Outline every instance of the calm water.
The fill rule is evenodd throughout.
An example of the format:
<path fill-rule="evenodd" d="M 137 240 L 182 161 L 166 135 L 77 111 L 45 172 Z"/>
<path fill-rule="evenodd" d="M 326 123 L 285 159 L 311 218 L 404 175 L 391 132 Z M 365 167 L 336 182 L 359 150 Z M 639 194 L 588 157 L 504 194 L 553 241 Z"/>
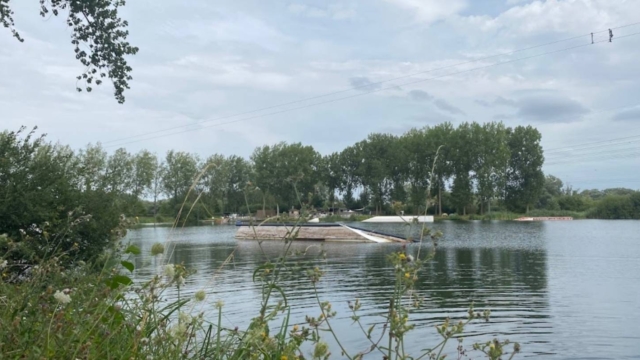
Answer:
<path fill-rule="evenodd" d="M 407 339 L 408 348 L 418 350 L 437 343 L 437 334 L 431 326 L 446 317 L 463 318 L 471 301 L 475 302 L 477 309 L 490 308 L 493 314 L 490 324 L 478 322 L 468 328 L 466 344 L 498 338 L 521 342 L 524 351 L 518 358 L 569 359 L 640 359 L 640 221 L 588 221 L 534 223 L 500 222 L 446 222 L 431 224 L 445 233 L 435 259 L 421 275 L 419 290 L 426 299 L 424 306 L 412 316 L 418 328 Z M 235 226 L 212 226 L 176 230 L 171 236 L 167 228 L 147 228 L 129 232 L 128 239 L 148 254 L 153 243 L 171 238 L 175 247 L 171 262 L 182 262 L 198 272 L 188 279 L 184 296 L 205 287 L 209 295 L 202 309 L 211 320 L 218 316 L 212 304 L 219 299 L 225 301 L 223 322 L 227 326 L 244 328 L 260 304 L 260 290 L 251 280 L 254 269 L 264 262 L 264 255 L 254 242 L 234 241 Z M 386 254 L 399 248 L 395 245 L 359 244 L 327 244 L 323 245 L 328 257 L 321 267 L 327 272 L 319 284 L 320 298 L 331 302 L 338 315 L 332 324 L 353 354 L 367 348 L 369 343 L 351 322 L 347 301 L 359 298 L 363 304 L 361 312 L 365 324 L 380 323 L 393 285 L 393 273 L 386 260 Z M 308 280 L 300 276 L 285 281 L 293 319 L 301 324 L 305 315 L 319 316 L 319 311 Z M 136 277 L 142 280 L 160 271 L 160 262 L 145 254 L 137 263 Z M 271 243 L 264 248 L 268 256 L 276 257 L 282 250 L 281 244 Z M 386 230 L 402 234 L 405 230 L 400 226 L 378 225 Z M 222 268 L 223 262 L 235 249 L 234 260 Z M 417 253 L 418 245 L 410 245 L 409 252 Z"/>

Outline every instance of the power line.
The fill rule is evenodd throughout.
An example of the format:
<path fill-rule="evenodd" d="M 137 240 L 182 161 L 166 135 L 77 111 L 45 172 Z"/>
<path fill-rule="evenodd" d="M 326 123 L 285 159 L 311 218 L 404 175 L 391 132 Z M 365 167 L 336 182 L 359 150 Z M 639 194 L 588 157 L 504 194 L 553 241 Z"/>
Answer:
<path fill-rule="evenodd" d="M 103 142 L 103 145 L 139 137 L 187 127 L 196 124 L 226 119 L 239 116 L 284 106 L 291 105 L 306 101 L 313 100 L 354 90 L 370 87 L 392 81 L 410 77 L 435 71 L 468 64 L 501 56 L 510 55 L 528 50 L 551 45 L 576 39 L 590 35 L 590 33 L 585 34 L 537 45 L 512 51 L 484 57 L 464 62 L 414 73 L 381 81 L 371 83 L 364 85 L 329 93 L 267 107 L 208 120 L 199 121 L 193 124 L 183 125 L 154 131 L 143 134 L 135 135 L 119 139 Z M 612 28 L 614 30 L 639 25 L 640 22 L 633 23 Z M 606 32 L 609 30 L 602 30 L 593 33 L 596 34 Z"/>
<path fill-rule="evenodd" d="M 386 90 L 397 88 L 398 85 L 394 85 L 344 97 L 291 108 L 265 114 L 261 114 L 236 120 L 203 126 L 198 129 L 189 129 L 177 132 L 155 136 L 127 142 L 111 145 L 105 147 L 111 147 L 127 145 L 133 143 L 165 137 L 210 127 L 225 125 L 267 116 L 275 115 L 295 110 L 298 110 L 320 105 L 341 101 L 358 97 Z M 496 66 L 534 58 L 547 55 L 564 52 L 593 45 L 599 43 L 608 42 L 608 39 L 593 42 L 591 43 L 582 44 L 570 47 L 538 54 L 516 59 L 508 60 L 474 68 L 450 73 L 429 78 L 416 80 L 399 85 L 406 86 L 428 81 L 444 77 L 466 73 L 489 68 Z M 627 38 L 633 36 L 640 35 L 640 32 L 638 32 L 616 37 L 618 39 Z M 142 136 L 151 135 L 158 132 L 152 132 Z M 195 125 L 190 123 L 188 126 Z"/>
<path fill-rule="evenodd" d="M 567 159 L 574 159 L 583 157 L 587 157 L 599 155 L 622 153 L 620 155 L 624 155 L 630 151 L 640 151 L 640 147 L 630 147 L 632 148 L 613 149 L 613 150 L 593 152 L 590 153 L 574 154 L 566 156 L 557 156 L 547 160 L 555 161 L 559 161 Z"/>
<path fill-rule="evenodd" d="M 592 117 L 597 114 L 611 112 L 626 109 L 632 109 L 640 107 L 640 103 L 635 103 L 637 104 L 625 105 L 613 108 L 598 110 L 585 115 L 573 116 L 554 119 L 555 122 L 568 122 L 574 120 L 580 120 L 586 117 Z M 556 144 L 562 144 L 566 143 L 566 140 L 557 140 L 546 143 L 547 145 Z M 640 130 L 640 127 L 635 127 L 627 130 L 626 131 L 632 130 L 633 131 Z M 565 147 L 560 148 L 552 148 L 548 151 L 554 151 L 557 149 L 564 149 Z M 598 138 L 601 138 L 603 134 L 602 132 L 598 132 Z M 567 146 L 567 148 L 571 148 L 573 146 Z M 591 138 L 587 138 L 587 140 L 592 140 Z M 590 142 L 586 144 L 592 144 Z"/>
<path fill-rule="evenodd" d="M 589 146 L 589 145 L 598 144 L 609 143 L 613 141 L 619 141 L 624 140 L 635 139 L 640 138 L 640 135 L 634 135 L 630 136 L 599 141 L 579 144 L 560 148 L 550 149 L 544 152 L 547 153 L 554 153 L 567 151 L 574 150 L 581 150 L 580 147 Z M 617 145 L 615 144 L 609 144 L 612 145 Z"/>
<path fill-rule="evenodd" d="M 640 139 L 635 140 L 609 144 L 602 144 L 589 147 L 567 150 L 562 152 L 572 152 L 566 155 L 561 152 L 552 153 L 549 158 L 560 158 L 568 156 L 574 156 L 579 155 L 599 153 L 601 148 L 606 148 L 637 143 L 640 142 Z M 595 148 L 597 152 L 592 152 Z M 582 151 L 587 151 L 586 153 Z"/>
<path fill-rule="evenodd" d="M 571 163 L 577 163 L 594 161 L 605 160 L 612 161 L 631 158 L 636 157 L 640 155 L 640 151 L 627 154 L 625 154 L 622 156 L 613 157 L 609 155 L 603 156 L 596 156 L 591 158 L 581 159 L 577 161 L 572 159 L 554 161 L 549 163 L 543 164 L 548 166 L 564 164 Z"/>
<path fill-rule="evenodd" d="M 591 33 L 585 34 L 558 40 L 529 47 L 511 51 L 454 64 L 405 75 L 363 85 L 328 93 L 271 106 L 225 116 L 214 119 L 197 122 L 195 124 L 226 119 L 243 115 L 246 115 L 261 111 L 268 110 L 279 107 L 296 104 L 302 102 L 313 100 L 364 88 L 369 88 L 373 86 L 397 80 L 411 77 L 436 71 L 477 62 L 497 57 L 509 55 L 546 46 L 577 39 L 582 37 L 589 36 Z M 143 134 L 130 136 L 123 138 L 104 142 L 103 144 L 107 144 L 158 133 L 190 126 L 194 124 L 188 124 L 154 131 Z M 612 29 L 619 29 L 632 26 L 639 25 L 639 22 L 617 27 Z M 606 32 L 609 30 L 603 30 L 592 33 L 595 34 Z"/>

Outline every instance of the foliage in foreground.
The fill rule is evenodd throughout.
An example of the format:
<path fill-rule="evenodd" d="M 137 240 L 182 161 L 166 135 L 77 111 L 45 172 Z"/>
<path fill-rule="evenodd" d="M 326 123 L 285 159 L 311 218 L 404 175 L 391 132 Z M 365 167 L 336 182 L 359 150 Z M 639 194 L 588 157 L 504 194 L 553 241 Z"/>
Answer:
<path fill-rule="evenodd" d="M 190 273 L 183 265 L 168 264 L 159 268 L 163 273 L 142 284 L 134 284 L 126 273 L 134 270 L 133 259 L 140 251 L 130 246 L 123 252 L 126 260 L 108 259 L 100 272 L 85 264 L 71 268 L 65 267 L 55 257 L 47 260 L 34 269 L 30 277 L 17 284 L 0 281 L 0 321 L 4 326 L 0 328 L 0 353 L 7 359 L 36 358 L 63 359 L 196 359 L 205 358 L 228 359 L 317 359 L 340 358 L 359 359 L 372 352 L 389 359 L 442 359 L 445 354 L 453 352 L 459 355 L 467 352 L 461 345 L 466 323 L 479 319 L 489 320 L 489 311 L 477 312 L 471 307 L 464 318 L 446 320 L 434 328 L 443 340 L 421 354 L 407 354 L 404 350 L 404 337 L 415 329 L 410 318 L 413 310 L 422 304 L 414 286 L 424 263 L 432 258 L 433 251 L 423 259 L 406 248 L 388 255 L 395 286 L 389 298 L 388 312 L 378 325 L 368 326 L 358 314 L 362 304 L 357 298 L 349 304 L 354 325 L 372 345 L 368 348 L 355 350 L 340 341 L 334 332 L 331 323 L 336 315 L 330 303 L 320 299 L 316 286 L 323 278 L 323 258 L 309 255 L 313 246 L 302 252 L 291 252 L 291 240 L 282 240 L 284 256 L 269 261 L 255 270 L 253 280 L 262 290 L 262 303 L 247 329 L 225 328 L 222 320 L 224 304 L 219 300 L 215 302 L 217 321 L 210 322 L 203 313 L 195 311 L 198 304 L 209 300 L 204 290 L 197 291 L 193 297 L 180 296 L 169 302 L 163 300 L 168 290 L 181 292 Z M 307 316 L 303 325 L 290 324 L 286 288 L 281 288 L 282 278 L 307 278 L 309 290 L 317 299 L 318 313 Z M 495 341 L 472 345 L 474 350 L 481 351 L 490 359 L 498 359 L 505 355 L 512 357 L 520 350 L 517 343 L 510 352 L 506 342 Z M 331 354 L 327 336 L 343 350 L 340 354 Z M 425 229 L 423 234 L 436 244 L 440 234 Z M 164 254 L 164 246 L 157 244 L 151 250 L 153 254 Z M 13 264 L 0 261 L 4 270 Z M 452 349 L 446 346 L 452 342 L 459 346 Z M 288 238 L 295 238 L 294 228 Z"/>
<path fill-rule="evenodd" d="M 190 271 L 180 264 L 166 264 L 160 269 L 164 272 L 141 284 L 135 284 L 124 272 L 134 272 L 134 262 L 130 257 L 139 255 L 140 250 L 131 245 L 121 253 L 128 258 L 118 262 L 108 251 L 100 261 L 104 265 L 99 272 L 83 263 L 72 266 L 59 260 L 68 254 L 62 252 L 43 260 L 26 275 L 11 282 L 4 280 L 13 267 L 21 265 L 10 259 L 0 258 L 2 306 L 0 320 L 7 325 L 0 328 L 0 353 L 9 358 L 91 359 L 95 358 L 134 359 L 303 359 L 307 356 L 314 359 L 327 359 L 331 356 L 358 360 L 371 353 L 390 359 L 444 359 L 451 351 L 445 347 L 451 342 L 457 342 L 458 359 L 467 354 L 461 343 L 465 327 L 471 321 L 482 318 L 489 322 L 490 311 L 476 312 L 471 306 L 465 319 L 448 319 L 435 327 L 442 340 L 416 355 L 405 352 L 404 338 L 416 328 L 410 318 L 413 311 L 421 306 L 422 299 L 415 285 L 425 263 L 432 260 L 441 234 L 422 225 L 419 244 L 414 253 L 405 245 L 402 249 L 389 255 L 390 275 L 395 280 L 381 324 L 367 326 L 360 315 L 361 302 L 357 299 L 349 303 L 353 324 L 371 344 L 365 349 L 351 349 L 339 339 L 331 324 L 336 315 L 330 303 L 320 298 L 317 287 L 324 273 L 323 257 L 310 257 L 309 252 L 316 247 L 312 244 L 303 251 L 291 251 L 299 227 L 293 226 L 283 238 L 281 255 L 272 259 L 263 251 L 267 261 L 253 272 L 253 282 L 261 289 L 262 301 L 247 329 L 227 329 L 222 322 L 224 304 L 219 299 L 215 304 L 218 320 L 212 322 L 195 310 L 197 303 L 207 300 L 206 290 L 200 290 L 188 299 L 180 295 Z M 308 290 L 316 300 L 319 312 L 316 316 L 308 315 L 302 325 L 290 324 L 287 288 L 282 287 L 283 279 L 307 279 Z M 489 359 L 496 360 L 508 355 L 510 359 L 521 350 L 518 344 L 508 354 L 507 343 L 495 340 L 473 345 L 473 350 L 483 352 Z M 162 244 L 154 244 L 151 255 L 172 255 Z M 421 257 L 423 240 L 433 242 L 432 251 Z M 340 354 L 331 354 L 327 338 L 335 342 L 340 349 Z M 168 290 L 176 290 L 177 299 L 170 301 L 163 300 Z M 232 259 L 232 254 L 222 266 Z"/>
<path fill-rule="evenodd" d="M 0 253 L 4 259 L 22 264 L 12 268 L 12 274 L 18 276 L 45 259 L 64 254 L 59 260 L 64 263 L 92 260 L 113 244 L 122 234 L 124 228 L 120 227 L 122 213 L 128 202 L 122 200 L 124 194 L 115 189 L 105 179 L 104 184 L 95 184 L 96 179 L 82 156 L 78 157 L 67 147 L 46 143 L 43 137 L 34 138 L 34 131 L 25 134 L 23 128 L 16 132 L 0 132 L 0 222 Z"/>

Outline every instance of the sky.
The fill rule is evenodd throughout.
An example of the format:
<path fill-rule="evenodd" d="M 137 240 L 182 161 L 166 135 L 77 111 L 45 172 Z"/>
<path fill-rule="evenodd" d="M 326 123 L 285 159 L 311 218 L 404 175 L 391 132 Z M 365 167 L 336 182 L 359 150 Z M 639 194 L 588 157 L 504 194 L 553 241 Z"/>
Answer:
<path fill-rule="evenodd" d="M 134 72 L 123 106 L 113 98 L 113 88 L 108 81 L 90 93 L 76 93 L 76 78 L 84 69 L 75 58 L 64 18 L 40 18 L 38 0 L 13 0 L 14 21 L 25 42 L 18 43 L 6 29 L 0 29 L 0 130 L 16 130 L 22 125 L 39 128 L 49 139 L 78 149 L 99 141 L 109 152 L 123 146 L 133 153 L 145 148 L 162 156 L 170 149 L 196 153 L 204 158 L 215 153 L 249 156 L 255 147 L 282 141 L 310 144 L 323 154 L 338 151 L 378 131 L 400 135 L 410 129 L 444 123 L 503 121 L 508 126 L 531 125 L 541 130 L 546 160 L 544 171 L 559 177 L 576 189 L 618 187 L 640 188 L 640 0 L 482 0 L 351 0 L 337 1 L 191 0 L 187 1 L 149 0 L 128 1 L 120 15 L 129 22 L 129 41 L 141 51 L 128 59 Z M 613 28 L 613 42 L 608 42 L 608 28 Z M 591 31 L 597 43 L 591 45 Z"/>

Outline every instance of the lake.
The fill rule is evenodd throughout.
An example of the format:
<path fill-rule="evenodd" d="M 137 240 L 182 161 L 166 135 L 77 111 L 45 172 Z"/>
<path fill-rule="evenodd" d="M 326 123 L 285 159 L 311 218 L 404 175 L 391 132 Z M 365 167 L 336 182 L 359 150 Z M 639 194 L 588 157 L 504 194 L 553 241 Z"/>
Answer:
<path fill-rule="evenodd" d="M 446 317 L 454 319 L 464 318 L 469 304 L 473 301 L 477 310 L 488 308 L 492 313 L 490 322 L 476 321 L 466 328 L 466 346 L 496 337 L 522 343 L 522 353 L 515 358 L 567 359 L 640 359 L 640 221 L 615 221 L 582 220 L 562 222 L 462 222 L 444 221 L 428 225 L 444 233 L 433 262 L 426 264 L 417 288 L 426 301 L 409 319 L 418 326 L 406 339 L 407 349 L 418 351 L 438 342 L 438 335 L 433 326 Z M 207 289 L 207 300 L 196 307 L 212 320 L 217 318 L 214 302 L 224 300 L 223 322 L 226 327 L 243 329 L 258 311 L 261 297 L 259 286 L 251 281 L 255 268 L 264 262 L 265 256 L 274 258 L 281 254 L 282 244 L 277 242 L 263 243 L 264 252 L 253 241 L 235 241 L 235 226 L 206 226 L 175 230 L 172 234 L 169 228 L 144 228 L 130 231 L 126 239 L 139 246 L 143 253 L 137 260 L 136 280 L 144 280 L 161 271 L 161 261 L 149 255 L 152 244 L 170 239 L 169 245 L 175 245 L 170 261 L 183 264 L 198 272 L 188 278 L 181 296 L 189 296 L 201 289 Z M 330 301 L 338 314 L 332 325 L 350 352 L 356 353 L 367 348 L 370 343 L 352 322 L 347 302 L 359 298 L 363 305 L 360 313 L 365 324 L 381 323 L 393 286 L 393 271 L 386 259 L 388 253 L 401 249 L 397 244 L 345 244 L 325 243 L 326 260 L 319 265 L 326 273 L 318 284 L 320 299 Z M 293 321 L 302 324 L 306 315 L 316 316 L 320 314 L 309 280 L 302 276 L 285 279 L 282 287 L 286 290 Z M 372 228 L 404 234 L 403 225 L 369 224 Z M 417 253 L 418 244 L 408 246 L 408 253 Z M 221 266 L 233 251 L 233 261 Z M 452 357 L 456 349 L 454 343 L 449 348 Z M 340 354 L 333 344 L 333 354 Z M 173 291 L 167 297 L 178 296 Z M 425 243 L 422 253 L 428 250 Z"/>

